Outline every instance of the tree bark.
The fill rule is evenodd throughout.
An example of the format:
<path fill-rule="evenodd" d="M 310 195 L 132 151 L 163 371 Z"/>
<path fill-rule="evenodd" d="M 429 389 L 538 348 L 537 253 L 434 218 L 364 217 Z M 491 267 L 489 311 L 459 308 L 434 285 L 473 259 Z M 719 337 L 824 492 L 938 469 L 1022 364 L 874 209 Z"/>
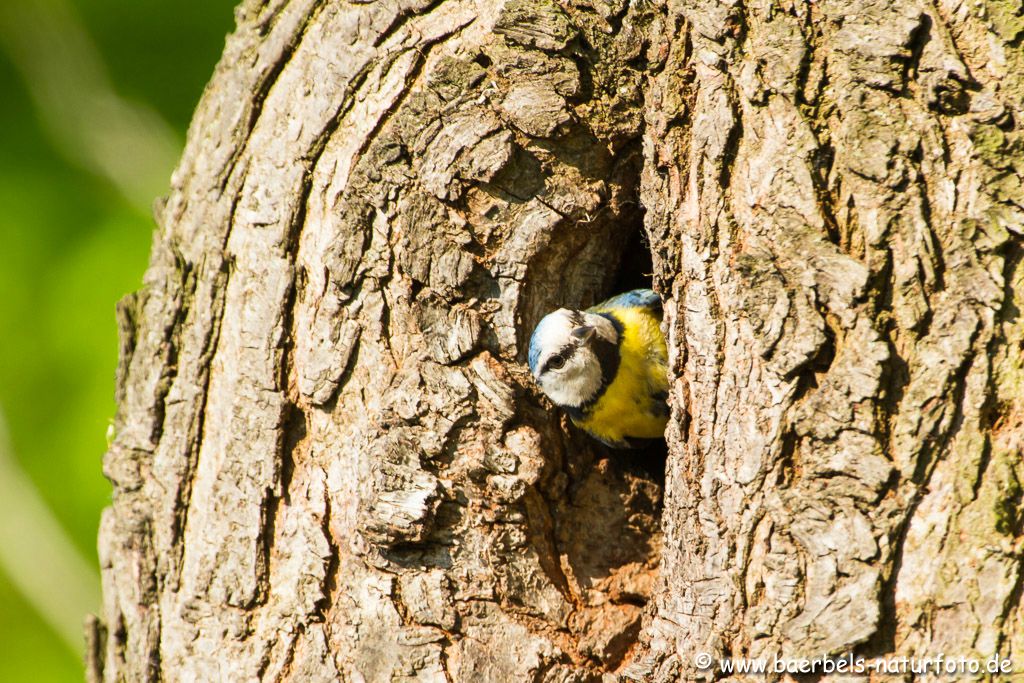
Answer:
<path fill-rule="evenodd" d="M 697 668 L 694 657 L 814 657 L 828 654 L 1008 657 L 1024 672 L 1022 446 L 1024 431 L 1022 298 L 1024 18 L 1004 1 L 891 3 L 863 0 L 782 3 L 707 1 L 410 0 L 381 3 L 274 0 L 243 3 L 219 66 L 197 110 L 182 160 L 162 203 L 144 288 L 118 306 L 122 342 L 115 435 L 103 465 L 115 491 L 99 530 L 105 612 L 90 630 L 90 675 L 99 680 L 587 681 L 712 679 L 726 674 Z M 666 452 L 608 452 L 574 429 L 539 395 L 525 368 L 525 342 L 540 316 L 559 306 L 584 306 L 642 279 L 646 269 L 663 298 L 673 380 Z"/>

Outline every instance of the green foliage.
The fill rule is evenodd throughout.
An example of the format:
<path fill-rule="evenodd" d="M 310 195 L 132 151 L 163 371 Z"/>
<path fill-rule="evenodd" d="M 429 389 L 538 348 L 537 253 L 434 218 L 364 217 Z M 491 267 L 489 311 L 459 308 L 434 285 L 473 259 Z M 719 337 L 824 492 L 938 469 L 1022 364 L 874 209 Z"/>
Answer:
<path fill-rule="evenodd" d="M 82 681 L 82 666 L 80 660 L 57 640 L 45 623 L 0 572 L 0 643 L 3 643 L 4 655 L 0 660 L 0 677 L 5 681 L 15 682 Z"/>
<path fill-rule="evenodd" d="M 109 502 L 110 488 L 100 471 L 106 432 L 114 410 L 113 383 L 117 346 L 114 305 L 121 296 L 140 287 L 154 223 L 148 214 L 134 207 L 107 180 L 74 163 L 75 153 L 56 143 L 40 119 L 23 66 L 19 72 L 0 40 L 0 88 L 5 102 L 0 112 L 0 312 L 0 403 L 7 421 L 14 454 L 81 553 L 96 565 L 95 537 L 101 508 Z M 73 0 L 72 17 L 95 43 L 117 94 L 154 108 L 183 139 L 186 125 L 232 26 L 231 1 L 171 3 L 155 1 Z M 81 656 L 60 641 L 0 569 L 0 638 L 5 654 L 0 660 L 0 681 L 81 681 Z M 30 7 L 34 0 L 4 0 Z"/>

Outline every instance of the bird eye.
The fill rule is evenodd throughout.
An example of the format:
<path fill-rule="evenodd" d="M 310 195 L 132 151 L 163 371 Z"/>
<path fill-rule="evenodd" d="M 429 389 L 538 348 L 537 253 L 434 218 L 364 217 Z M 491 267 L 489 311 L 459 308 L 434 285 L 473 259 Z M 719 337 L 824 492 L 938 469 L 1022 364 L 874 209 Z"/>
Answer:
<path fill-rule="evenodd" d="M 550 369 L 559 369 L 565 366 L 566 361 L 565 357 L 559 354 L 560 355 L 555 355 L 550 358 L 547 364 Z"/>

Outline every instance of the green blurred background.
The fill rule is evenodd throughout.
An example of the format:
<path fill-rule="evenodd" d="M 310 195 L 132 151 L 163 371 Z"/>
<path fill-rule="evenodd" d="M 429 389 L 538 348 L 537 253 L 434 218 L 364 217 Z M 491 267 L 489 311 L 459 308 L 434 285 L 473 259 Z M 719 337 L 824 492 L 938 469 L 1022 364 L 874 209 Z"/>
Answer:
<path fill-rule="evenodd" d="M 106 430 L 114 411 L 113 382 L 117 345 L 114 309 L 117 299 L 140 286 L 154 226 L 149 208 L 154 198 L 165 192 L 192 113 L 233 25 L 232 0 L 0 0 L 0 681 L 82 681 L 82 613 L 99 609 L 99 590 L 95 539 L 100 512 L 110 499 L 110 486 L 100 473 Z"/>

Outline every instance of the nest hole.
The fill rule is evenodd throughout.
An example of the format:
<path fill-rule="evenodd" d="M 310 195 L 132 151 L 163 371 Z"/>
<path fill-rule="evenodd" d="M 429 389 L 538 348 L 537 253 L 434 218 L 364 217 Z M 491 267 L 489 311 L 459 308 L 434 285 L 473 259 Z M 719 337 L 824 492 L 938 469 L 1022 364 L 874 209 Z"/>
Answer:
<path fill-rule="evenodd" d="M 629 216 L 629 220 L 624 222 L 621 256 L 608 296 L 640 288 L 652 288 L 653 272 L 653 260 L 649 242 L 643 226 L 643 210 L 639 207 Z M 667 444 L 664 438 L 650 440 L 636 448 L 619 452 L 618 459 L 624 460 L 627 466 L 647 476 L 658 485 L 660 489 L 664 488 L 668 453 Z"/>
<path fill-rule="evenodd" d="M 571 629 L 580 656 L 595 670 L 614 673 L 627 666 L 635 649 L 643 617 L 656 585 L 662 549 L 661 523 L 668 451 L 664 438 L 650 439 L 629 450 L 608 448 L 572 426 L 564 417 L 562 423 L 566 429 L 564 469 L 571 484 L 552 506 L 556 551 L 578 603 Z M 644 231 L 642 210 L 637 209 L 615 224 L 603 287 L 594 302 L 631 290 L 652 287 L 653 265 L 651 251 Z"/>
<path fill-rule="evenodd" d="M 653 262 L 648 240 L 642 226 L 642 214 L 637 218 L 638 222 L 635 226 L 631 226 L 623 240 L 623 247 L 615 278 L 609 295 L 615 294 L 639 288 L 652 288 Z"/>

